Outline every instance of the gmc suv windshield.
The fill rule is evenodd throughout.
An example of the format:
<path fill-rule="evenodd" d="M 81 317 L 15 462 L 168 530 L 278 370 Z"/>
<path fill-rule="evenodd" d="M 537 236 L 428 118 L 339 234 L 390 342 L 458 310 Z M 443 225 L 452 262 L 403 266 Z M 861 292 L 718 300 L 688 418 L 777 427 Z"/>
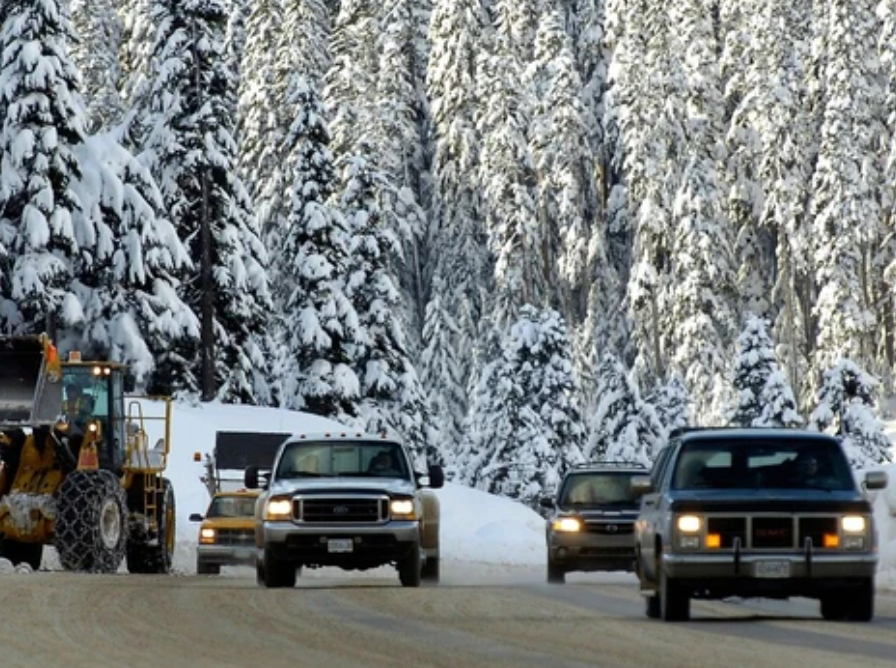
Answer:
<path fill-rule="evenodd" d="M 702 489 L 816 489 L 832 491 L 854 491 L 856 487 L 847 461 L 837 444 L 786 439 L 778 442 L 742 440 L 712 441 L 700 440 L 685 444 L 681 449 L 671 488 L 679 490 Z"/>

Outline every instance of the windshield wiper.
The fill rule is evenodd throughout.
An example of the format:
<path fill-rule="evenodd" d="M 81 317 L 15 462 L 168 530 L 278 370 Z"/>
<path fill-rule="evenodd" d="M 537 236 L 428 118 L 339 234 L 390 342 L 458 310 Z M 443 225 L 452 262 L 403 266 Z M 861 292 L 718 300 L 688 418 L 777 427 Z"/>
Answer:
<path fill-rule="evenodd" d="M 315 472 L 307 471 L 292 471 L 281 474 L 279 477 L 281 479 L 286 479 L 306 477 L 332 477 L 332 474 L 327 474 Z"/>

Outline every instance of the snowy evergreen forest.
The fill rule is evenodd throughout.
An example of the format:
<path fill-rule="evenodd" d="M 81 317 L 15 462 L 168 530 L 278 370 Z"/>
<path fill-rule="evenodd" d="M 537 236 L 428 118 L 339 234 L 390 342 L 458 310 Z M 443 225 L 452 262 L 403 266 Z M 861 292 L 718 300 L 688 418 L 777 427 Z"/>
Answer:
<path fill-rule="evenodd" d="M 882 462 L 890 449 L 878 419 L 893 391 L 896 350 L 896 0 L 23 0 L 1 0 L 0 5 L 0 330 L 7 334 L 49 333 L 62 349 L 130 362 L 140 388 L 188 399 L 271 405 L 321 414 L 364 429 L 397 432 L 421 458 L 444 463 L 453 479 L 532 503 L 573 463 L 600 458 L 650 460 L 671 429 L 686 424 L 793 425 L 841 434 L 855 466 Z"/>

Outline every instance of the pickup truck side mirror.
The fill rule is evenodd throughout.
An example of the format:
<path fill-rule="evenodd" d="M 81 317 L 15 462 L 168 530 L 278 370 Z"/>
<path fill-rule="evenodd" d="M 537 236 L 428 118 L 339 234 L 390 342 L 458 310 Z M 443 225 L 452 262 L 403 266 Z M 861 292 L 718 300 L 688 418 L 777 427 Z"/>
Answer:
<path fill-rule="evenodd" d="M 443 488 L 445 479 L 442 467 L 438 465 L 431 465 L 428 467 L 429 487 L 433 489 Z"/>
<path fill-rule="evenodd" d="M 204 519 L 202 515 L 198 513 L 192 513 L 189 517 L 189 521 L 194 522 L 200 522 Z"/>
<path fill-rule="evenodd" d="M 865 475 L 864 485 L 866 490 L 874 490 L 886 488 L 888 483 L 888 474 L 883 471 L 868 471 Z"/>
<path fill-rule="evenodd" d="M 259 489 L 259 472 L 258 467 L 253 465 L 246 468 L 244 474 L 244 484 L 247 489 Z"/>
<path fill-rule="evenodd" d="M 642 496 L 650 493 L 654 491 L 654 488 L 650 477 L 644 476 L 636 476 L 631 479 L 630 487 L 634 496 Z"/>
<path fill-rule="evenodd" d="M 552 509 L 555 507 L 555 503 L 553 497 L 542 497 L 539 502 L 541 507 L 548 509 Z"/>

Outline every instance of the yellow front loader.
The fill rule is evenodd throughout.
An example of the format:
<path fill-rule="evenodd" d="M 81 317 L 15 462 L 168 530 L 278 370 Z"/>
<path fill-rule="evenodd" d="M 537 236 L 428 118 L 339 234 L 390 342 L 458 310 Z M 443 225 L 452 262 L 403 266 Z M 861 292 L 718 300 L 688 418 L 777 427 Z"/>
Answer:
<path fill-rule="evenodd" d="M 171 404 L 167 398 L 151 401 L 144 397 L 126 397 L 125 388 L 128 372 L 126 365 L 104 361 L 84 361 L 74 352 L 64 362 L 46 336 L 0 338 L 0 557 L 39 569 L 44 545 L 54 545 L 63 569 L 80 571 L 115 573 L 126 559 L 129 572 L 164 573 L 171 570 L 175 538 L 175 497 L 171 482 L 163 476 L 169 451 Z"/>

